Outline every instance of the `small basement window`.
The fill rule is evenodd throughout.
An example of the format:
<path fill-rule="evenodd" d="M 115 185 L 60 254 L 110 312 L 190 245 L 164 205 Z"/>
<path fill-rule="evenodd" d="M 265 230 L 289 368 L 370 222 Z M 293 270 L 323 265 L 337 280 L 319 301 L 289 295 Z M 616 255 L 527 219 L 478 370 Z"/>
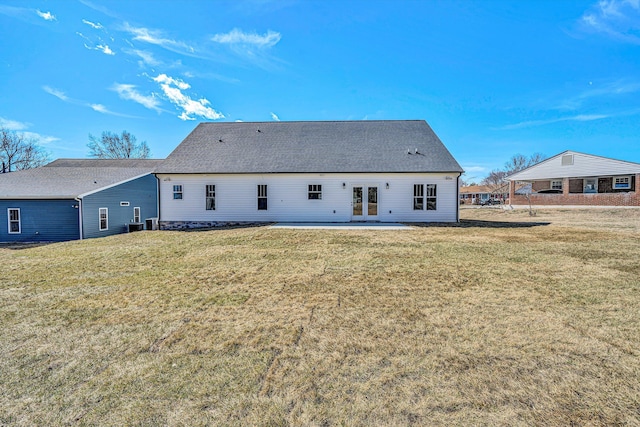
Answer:
<path fill-rule="evenodd" d="M 183 186 L 181 185 L 173 185 L 173 199 L 175 200 L 179 200 L 183 199 Z"/>
<path fill-rule="evenodd" d="M 613 189 L 630 189 L 631 187 L 631 181 L 630 176 L 622 176 L 618 177 L 614 177 L 613 180 Z"/>
<path fill-rule="evenodd" d="M 322 198 L 322 185 L 315 185 L 311 184 L 313 185 L 308 185 L 308 199 L 311 200 L 321 200 Z"/>

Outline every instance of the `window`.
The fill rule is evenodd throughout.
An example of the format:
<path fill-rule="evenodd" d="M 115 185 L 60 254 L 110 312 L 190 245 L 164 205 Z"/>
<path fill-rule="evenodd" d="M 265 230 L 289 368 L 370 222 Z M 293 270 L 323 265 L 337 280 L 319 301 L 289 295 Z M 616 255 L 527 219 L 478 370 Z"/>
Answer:
<path fill-rule="evenodd" d="M 121 201 L 120 204 L 121 205 L 119 206 L 126 207 L 130 206 L 130 202 L 126 201 Z"/>
<path fill-rule="evenodd" d="M 413 210 L 423 210 L 424 208 L 424 186 L 421 184 L 415 184 L 414 187 Z"/>
<path fill-rule="evenodd" d="M 108 208 L 99 208 L 99 230 L 102 231 L 108 230 Z"/>
<path fill-rule="evenodd" d="M 259 185 L 257 186 L 258 192 L 258 210 L 267 210 L 267 185 Z"/>
<path fill-rule="evenodd" d="M 21 234 L 21 227 L 20 208 L 8 208 L 8 234 Z"/>
<path fill-rule="evenodd" d="M 426 187 L 426 209 L 429 210 L 436 210 L 437 205 L 436 188 L 436 184 L 427 184 Z"/>
<path fill-rule="evenodd" d="M 318 200 L 322 199 L 322 185 L 308 185 L 308 199 L 311 200 Z"/>
<path fill-rule="evenodd" d="M 215 202 L 215 185 L 206 185 L 205 192 L 206 211 L 207 210 L 214 210 L 216 209 Z"/>
<path fill-rule="evenodd" d="M 175 200 L 179 200 L 183 199 L 183 189 L 182 185 L 173 185 L 173 199 Z"/>
<path fill-rule="evenodd" d="M 562 190 L 563 186 L 563 181 L 561 180 L 553 180 L 552 179 L 550 188 L 556 190 Z"/>
<path fill-rule="evenodd" d="M 140 223 L 140 218 L 141 216 L 140 211 L 140 207 L 134 207 L 134 215 L 133 222 L 136 223 Z"/>
<path fill-rule="evenodd" d="M 613 188 L 616 189 L 630 189 L 631 187 L 631 180 L 629 176 L 623 176 L 621 177 L 614 177 L 613 180 Z"/>

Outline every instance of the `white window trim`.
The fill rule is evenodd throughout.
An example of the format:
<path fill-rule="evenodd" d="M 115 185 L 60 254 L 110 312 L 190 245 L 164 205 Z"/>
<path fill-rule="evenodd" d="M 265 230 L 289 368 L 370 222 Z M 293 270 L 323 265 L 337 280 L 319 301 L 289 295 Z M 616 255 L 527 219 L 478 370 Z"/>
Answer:
<path fill-rule="evenodd" d="M 121 207 L 126 207 L 130 206 L 130 202 L 128 201 L 121 201 L 120 204 Z"/>
<path fill-rule="evenodd" d="M 611 178 L 613 178 L 612 187 L 613 190 L 621 190 L 630 189 L 631 187 L 631 177 L 632 176 L 629 175 L 625 176 L 615 176 Z M 627 185 L 624 187 L 616 187 L 616 179 L 624 179 L 626 178 L 627 180 Z"/>
<path fill-rule="evenodd" d="M 438 209 L 438 191 L 437 189 L 438 185 L 434 183 L 430 183 L 432 184 L 425 184 L 424 193 L 424 209 L 428 211 L 428 210 L 437 211 Z M 433 186 L 435 191 L 435 196 L 429 196 L 428 193 L 428 188 L 429 186 Z M 429 209 L 428 207 L 430 198 L 431 200 L 432 198 L 435 202 L 435 209 Z"/>
<path fill-rule="evenodd" d="M 133 210 L 133 217 L 134 223 L 140 223 L 141 221 L 141 212 L 140 207 L 134 207 Z M 138 215 L 136 215 L 136 214 L 136 209 L 138 213 Z M 136 219 L 137 216 L 137 221 Z"/>
<path fill-rule="evenodd" d="M 413 187 L 413 196 L 412 201 L 413 207 L 413 211 L 421 211 L 425 210 L 426 201 L 425 192 L 425 185 L 423 184 L 414 184 Z M 418 209 L 417 207 L 416 209 L 416 200 L 418 199 L 422 199 L 422 207 Z M 416 195 L 416 188 L 418 187 L 422 189 L 419 192 L 421 193 L 421 195 Z"/>
<path fill-rule="evenodd" d="M 554 189 L 561 190 L 563 189 L 563 180 L 551 180 L 550 183 L 550 189 Z M 559 183 L 559 187 L 554 187 L 554 183 Z"/>
<path fill-rule="evenodd" d="M 108 208 L 99 208 L 99 231 L 107 231 L 108 229 Z M 106 215 L 105 216 L 106 227 L 104 228 L 102 228 L 102 215 L 101 211 L 104 210 Z"/>
<path fill-rule="evenodd" d="M 322 200 L 322 184 L 308 184 L 307 186 L 308 200 Z M 313 198 L 309 197 L 313 194 L 318 194 L 318 198 Z M 312 190 L 308 188 L 312 186 L 320 189 L 317 190 Z"/>
<path fill-rule="evenodd" d="M 256 200 L 257 204 L 256 207 L 258 211 L 268 211 L 268 204 L 269 206 L 268 199 L 268 184 L 257 184 L 256 189 Z M 267 207 L 266 209 L 260 209 L 260 202 L 259 202 L 261 198 L 265 198 Z M 265 186 L 265 190 L 266 196 L 260 196 L 260 188 L 261 186 Z"/>
<path fill-rule="evenodd" d="M 184 200 L 184 186 L 181 184 L 172 184 L 172 200 Z M 181 196 L 180 198 L 176 198 L 175 196 L 176 194 L 180 194 Z M 174 190 L 176 189 L 174 188 L 179 186 L 180 188 L 180 190 L 178 191 Z"/>
<path fill-rule="evenodd" d="M 8 230 L 8 234 L 21 234 L 21 212 L 20 208 L 8 208 L 7 210 L 7 214 L 8 224 L 7 222 Z M 18 230 L 17 232 L 13 231 L 12 233 L 11 228 L 11 226 L 10 211 L 17 211 L 18 213 Z"/>
<path fill-rule="evenodd" d="M 217 192 L 216 184 L 205 184 L 205 211 L 213 211 L 217 210 L 217 203 L 216 190 Z M 207 209 L 207 200 L 210 198 L 209 195 L 208 188 L 209 186 L 213 186 L 213 197 L 211 197 L 213 199 L 213 203 L 214 203 L 213 209 Z"/>

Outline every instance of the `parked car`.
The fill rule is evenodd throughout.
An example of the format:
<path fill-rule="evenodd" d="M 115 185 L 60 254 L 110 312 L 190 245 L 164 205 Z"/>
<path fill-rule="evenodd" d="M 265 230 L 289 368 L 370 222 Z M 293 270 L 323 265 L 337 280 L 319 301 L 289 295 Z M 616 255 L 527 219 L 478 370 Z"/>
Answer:
<path fill-rule="evenodd" d="M 491 198 L 484 200 L 480 201 L 480 205 L 482 206 L 486 206 L 497 205 L 501 204 L 501 201 L 498 199 L 492 198 Z"/>

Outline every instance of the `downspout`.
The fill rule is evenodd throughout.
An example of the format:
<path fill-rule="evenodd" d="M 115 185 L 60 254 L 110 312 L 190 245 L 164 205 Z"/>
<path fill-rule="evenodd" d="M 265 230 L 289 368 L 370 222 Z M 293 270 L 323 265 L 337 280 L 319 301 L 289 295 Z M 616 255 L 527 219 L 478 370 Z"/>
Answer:
<path fill-rule="evenodd" d="M 83 240 L 83 223 L 82 204 L 82 199 L 78 198 L 73 199 L 78 202 L 79 222 L 79 236 L 80 240 Z"/>
<path fill-rule="evenodd" d="M 460 187 L 460 180 L 461 174 L 459 173 L 456 180 L 457 181 L 456 190 L 456 222 L 459 223 L 460 221 L 459 215 L 460 209 L 460 199 L 459 195 Z"/>
<path fill-rule="evenodd" d="M 154 175 L 157 181 L 157 223 L 158 231 L 160 228 L 160 180 L 156 173 Z"/>

